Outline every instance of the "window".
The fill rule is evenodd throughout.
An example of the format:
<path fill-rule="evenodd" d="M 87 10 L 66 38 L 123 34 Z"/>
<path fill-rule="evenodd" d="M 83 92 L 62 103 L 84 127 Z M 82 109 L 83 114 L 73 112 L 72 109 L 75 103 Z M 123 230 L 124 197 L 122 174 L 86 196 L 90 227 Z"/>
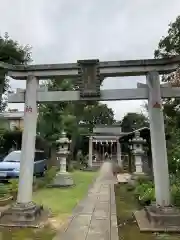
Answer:
<path fill-rule="evenodd" d="M 35 152 L 35 156 L 34 160 L 35 162 L 38 161 L 46 159 L 46 156 L 44 152 Z"/>
<path fill-rule="evenodd" d="M 21 151 L 14 151 L 10 153 L 4 158 L 4 160 L 2 161 L 9 162 L 20 162 L 21 155 Z M 43 160 L 47 158 L 44 152 L 35 152 L 35 156 L 34 160 L 35 162 L 38 161 Z"/>
<path fill-rule="evenodd" d="M 20 151 L 18 152 L 14 151 L 10 153 L 4 158 L 5 163 L 6 162 L 19 162 L 20 160 L 21 152 Z"/>

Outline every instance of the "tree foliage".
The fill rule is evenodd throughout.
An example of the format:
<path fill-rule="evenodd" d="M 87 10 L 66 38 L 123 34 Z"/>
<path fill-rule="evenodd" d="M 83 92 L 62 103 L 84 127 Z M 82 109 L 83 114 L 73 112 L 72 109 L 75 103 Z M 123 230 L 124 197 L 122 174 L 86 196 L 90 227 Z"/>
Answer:
<path fill-rule="evenodd" d="M 176 172 L 180 172 L 180 140 L 180 128 L 177 129 L 173 127 L 169 131 L 169 135 L 170 133 L 171 137 L 170 141 L 167 141 L 168 153 L 169 165 L 169 169 L 171 173 L 175 174 Z"/>
<path fill-rule="evenodd" d="M 73 154 L 77 149 L 77 147 L 82 141 L 84 134 L 88 135 L 96 124 L 112 124 L 114 121 L 114 114 L 112 109 L 108 108 L 106 104 L 103 104 L 96 101 L 80 101 L 76 102 L 63 102 L 57 103 L 39 104 L 39 111 L 38 126 L 37 131 L 39 135 L 48 140 L 52 144 L 60 137 L 62 130 L 66 131 L 68 136 L 72 141 L 70 149 L 71 155 L 71 159 Z M 54 79 L 44 83 L 50 91 L 55 91 L 59 90 L 64 91 L 71 90 L 71 91 L 75 90 L 75 85 L 73 81 L 68 79 L 62 80 Z"/>
<path fill-rule="evenodd" d="M 162 37 L 158 45 L 158 49 L 155 50 L 154 54 L 156 58 L 169 57 L 176 55 L 180 55 L 180 16 L 178 16 L 175 21 L 176 22 L 170 23 L 167 36 Z M 180 100 L 178 99 L 170 98 L 172 99 L 166 99 L 164 102 L 164 111 L 167 122 L 169 118 L 176 118 L 178 121 L 179 115 Z M 162 77 L 162 81 L 166 82 L 173 81 L 174 81 L 173 77 L 175 77 L 178 75 L 171 74 L 170 75 L 166 75 Z"/>
<path fill-rule="evenodd" d="M 179 162 L 180 156 L 179 146 L 180 128 L 180 99 L 176 98 L 170 98 L 172 99 L 167 99 L 163 100 L 163 104 L 165 120 L 165 125 L 167 134 L 170 136 L 169 141 L 167 141 L 168 150 L 169 166 L 171 172 L 175 173 L 176 167 L 179 171 L 180 169 L 178 166 L 180 166 Z M 155 58 L 170 57 L 176 55 L 180 55 L 180 16 L 178 16 L 175 21 L 175 22 L 170 23 L 168 30 L 167 35 L 161 38 L 157 48 L 154 53 Z M 179 81 L 180 81 L 179 76 L 179 74 L 173 74 L 175 73 L 167 75 L 162 76 L 162 81 L 166 82 Z"/>
<path fill-rule="evenodd" d="M 141 113 L 127 113 L 123 118 L 121 123 L 122 131 L 123 132 L 131 132 L 135 130 L 140 128 L 147 127 L 149 126 L 149 122 L 147 117 Z"/>
<path fill-rule="evenodd" d="M 92 127 L 96 125 L 107 124 L 111 125 L 112 124 L 115 122 L 114 118 L 114 114 L 112 109 L 107 107 L 107 105 L 102 103 L 96 102 L 92 105 L 88 105 L 84 106 L 83 115 L 83 122 L 84 122 L 88 125 Z"/>
<path fill-rule="evenodd" d="M 31 49 L 28 45 L 24 46 L 21 45 L 16 41 L 10 38 L 6 32 L 5 34 L 2 38 L 2 36 L 0 36 L 0 61 L 10 64 L 28 64 L 31 60 Z M 2 98 L 2 94 L 6 92 L 8 90 L 9 86 L 9 81 L 6 77 L 5 79 L 4 76 L 5 73 L 3 69 L 0 69 L 0 111 L 2 111 L 5 109 L 6 105 L 7 104 L 6 99 Z"/>
<path fill-rule="evenodd" d="M 180 44 L 179 46 L 180 40 L 180 16 L 178 16 L 175 21 L 175 22 L 169 24 L 168 34 L 160 39 L 160 41 L 158 45 L 158 49 L 155 50 L 154 54 L 156 58 L 170 57 L 175 55 L 179 55 L 180 53 Z"/>

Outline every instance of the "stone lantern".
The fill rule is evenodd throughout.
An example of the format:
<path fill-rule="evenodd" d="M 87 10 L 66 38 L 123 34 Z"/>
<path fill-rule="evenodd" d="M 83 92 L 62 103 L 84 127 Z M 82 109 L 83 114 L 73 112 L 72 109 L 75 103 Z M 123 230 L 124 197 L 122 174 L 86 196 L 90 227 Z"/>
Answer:
<path fill-rule="evenodd" d="M 94 160 L 95 163 L 97 161 L 98 153 L 98 148 L 97 150 L 98 143 L 96 139 L 95 144 L 96 147 L 94 148 L 96 148 Z"/>
<path fill-rule="evenodd" d="M 62 132 L 61 138 L 56 141 L 57 145 L 58 143 L 58 148 L 57 155 L 58 153 L 58 158 L 60 158 L 60 172 L 62 173 L 66 173 L 66 166 L 67 168 L 66 160 L 69 153 L 68 147 L 69 149 L 70 140 L 66 137 L 66 133 L 64 132 Z"/>
<path fill-rule="evenodd" d="M 140 138 L 140 133 L 141 132 L 137 131 L 136 130 L 134 138 L 131 140 L 129 140 L 130 144 L 131 144 L 132 154 L 134 155 L 135 159 L 135 173 L 133 174 L 144 174 L 143 169 L 143 163 L 142 158 L 145 152 L 143 149 L 143 146 L 146 142 L 146 140 L 141 137 Z"/>
<path fill-rule="evenodd" d="M 57 155 L 58 153 L 58 159 L 60 159 L 60 170 L 57 174 L 53 182 L 52 186 L 56 187 L 60 187 L 71 186 L 74 184 L 73 181 L 72 177 L 71 177 L 70 173 L 68 173 L 66 169 L 67 167 L 66 160 L 69 153 L 69 151 L 68 149 L 71 142 L 66 136 L 66 133 L 63 131 L 61 135 L 61 138 L 55 142 L 58 144 L 58 150 Z"/>

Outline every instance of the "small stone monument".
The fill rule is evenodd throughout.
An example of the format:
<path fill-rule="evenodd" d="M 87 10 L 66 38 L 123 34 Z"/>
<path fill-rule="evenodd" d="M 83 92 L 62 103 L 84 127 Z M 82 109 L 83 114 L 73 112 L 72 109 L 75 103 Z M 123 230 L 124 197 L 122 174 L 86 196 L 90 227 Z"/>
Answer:
<path fill-rule="evenodd" d="M 67 167 L 66 160 L 69 153 L 68 148 L 71 141 L 66 137 L 66 133 L 63 131 L 60 139 L 56 141 L 59 146 L 57 147 L 59 148 L 57 154 L 58 152 L 58 158 L 60 158 L 60 170 L 55 177 L 55 178 L 51 186 L 54 187 L 68 187 L 74 185 L 74 183 L 70 173 L 67 172 L 66 167 Z"/>
<path fill-rule="evenodd" d="M 144 174 L 143 169 L 143 163 L 142 159 L 145 152 L 143 149 L 143 146 L 146 142 L 146 140 L 141 137 L 140 138 L 140 133 L 141 132 L 137 131 L 136 130 L 134 138 L 132 140 L 130 139 L 129 141 L 132 147 L 132 154 L 134 155 L 135 159 L 135 170 L 134 174 L 137 175 L 139 175 Z"/>

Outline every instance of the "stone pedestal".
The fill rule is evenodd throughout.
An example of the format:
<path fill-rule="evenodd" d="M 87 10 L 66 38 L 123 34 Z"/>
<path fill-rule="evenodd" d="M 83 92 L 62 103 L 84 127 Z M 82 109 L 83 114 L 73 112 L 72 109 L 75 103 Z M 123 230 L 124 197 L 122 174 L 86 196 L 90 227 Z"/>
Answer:
<path fill-rule="evenodd" d="M 56 176 L 53 182 L 52 187 L 69 187 L 74 185 L 74 182 L 70 173 L 66 172 L 66 173 L 59 172 Z"/>
<path fill-rule="evenodd" d="M 48 211 L 43 209 L 43 206 L 39 206 L 32 202 L 27 204 L 16 203 L 14 204 L 9 208 L 3 212 L 1 214 L 0 222 L 0 226 L 17 227 L 39 227 L 47 220 L 49 213 Z"/>
<path fill-rule="evenodd" d="M 145 209 L 146 214 L 148 219 L 152 225 L 157 226 L 162 226 L 166 228 L 170 228 L 175 226 L 178 227 L 179 227 L 180 217 L 180 210 L 174 207 L 163 207 L 165 208 L 157 207 L 156 205 L 152 205 L 150 206 L 146 206 Z"/>
<path fill-rule="evenodd" d="M 180 210 L 175 207 L 172 206 L 168 207 L 157 207 L 156 205 L 152 205 L 150 206 L 146 206 L 143 210 L 135 212 L 135 216 L 140 229 L 140 231 L 149 232 L 180 232 L 179 224 L 180 220 Z"/>

